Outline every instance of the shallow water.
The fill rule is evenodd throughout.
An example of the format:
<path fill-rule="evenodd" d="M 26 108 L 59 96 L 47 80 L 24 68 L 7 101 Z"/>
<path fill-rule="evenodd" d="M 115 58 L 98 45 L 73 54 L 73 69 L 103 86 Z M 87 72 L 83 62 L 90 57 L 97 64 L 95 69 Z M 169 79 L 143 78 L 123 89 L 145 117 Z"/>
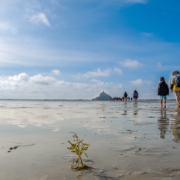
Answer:
<path fill-rule="evenodd" d="M 125 104 L 122 102 L 115 102 L 73 101 L 66 102 L 60 101 L 53 102 L 43 101 L 1 101 L 0 108 L 0 171 L 1 179 L 6 180 L 13 180 L 17 179 L 22 180 L 54 180 L 67 179 L 88 180 L 95 179 L 100 180 L 135 179 L 179 179 L 180 175 L 180 163 L 179 159 L 180 155 L 180 109 L 175 107 L 175 102 L 169 102 L 166 109 L 160 107 L 158 102 L 139 102 L 137 105 L 132 102 Z M 90 146 L 87 152 L 88 158 L 83 158 L 86 164 L 95 168 L 93 170 L 79 171 L 73 171 L 69 168 L 75 156 L 66 148 L 69 146 L 67 140 L 73 140 L 71 131 L 76 132 L 81 139 L 90 144 Z M 11 146 L 14 149 L 10 150 Z"/>

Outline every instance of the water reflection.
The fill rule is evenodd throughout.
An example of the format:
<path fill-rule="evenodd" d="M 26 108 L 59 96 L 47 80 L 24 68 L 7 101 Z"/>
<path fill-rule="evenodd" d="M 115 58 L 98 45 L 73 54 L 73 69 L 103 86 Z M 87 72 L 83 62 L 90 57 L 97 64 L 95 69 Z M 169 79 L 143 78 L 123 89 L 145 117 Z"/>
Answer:
<path fill-rule="evenodd" d="M 122 115 L 127 115 L 127 103 L 125 101 L 124 107 L 124 111 Z"/>
<path fill-rule="evenodd" d="M 180 142 L 180 111 L 178 111 L 175 117 L 176 119 L 172 121 L 171 128 L 172 135 L 174 143 L 175 142 Z"/>
<path fill-rule="evenodd" d="M 165 139 L 165 135 L 168 130 L 169 124 L 169 119 L 167 117 L 166 109 L 161 109 L 160 115 L 161 115 L 159 119 L 158 120 L 158 128 L 160 132 L 160 138 Z"/>
<path fill-rule="evenodd" d="M 139 104 L 135 103 L 133 104 L 134 108 L 134 111 L 133 109 L 134 115 L 136 115 L 138 114 L 138 105 Z"/>
<path fill-rule="evenodd" d="M 78 175 L 77 178 L 77 180 L 82 180 L 82 176 L 80 175 Z"/>

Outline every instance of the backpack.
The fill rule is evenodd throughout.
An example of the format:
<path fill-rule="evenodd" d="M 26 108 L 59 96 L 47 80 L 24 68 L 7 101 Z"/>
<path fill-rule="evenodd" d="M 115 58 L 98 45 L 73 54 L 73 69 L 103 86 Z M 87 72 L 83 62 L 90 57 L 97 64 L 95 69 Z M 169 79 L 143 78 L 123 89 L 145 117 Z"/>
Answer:
<path fill-rule="evenodd" d="M 133 97 L 138 97 L 138 93 L 136 92 L 134 92 Z"/>
<path fill-rule="evenodd" d="M 180 76 L 179 73 L 176 77 L 176 87 L 180 87 Z"/>

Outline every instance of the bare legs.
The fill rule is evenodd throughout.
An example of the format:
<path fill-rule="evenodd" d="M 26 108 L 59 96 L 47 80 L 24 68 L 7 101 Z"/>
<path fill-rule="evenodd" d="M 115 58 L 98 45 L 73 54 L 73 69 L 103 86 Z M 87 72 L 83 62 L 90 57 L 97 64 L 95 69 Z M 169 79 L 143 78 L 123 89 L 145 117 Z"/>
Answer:
<path fill-rule="evenodd" d="M 161 107 L 163 107 L 163 99 L 160 100 Z"/>
<path fill-rule="evenodd" d="M 137 98 L 134 98 L 134 103 L 137 103 Z"/>
<path fill-rule="evenodd" d="M 166 99 L 164 99 L 164 107 L 166 107 Z"/>
<path fill-rule="evenodd" d="M 163 106 L 163 102 L 164 102 L 164 107 L 166 107 L 166 99 L 161 99 L 160 102 L 162 108 Z M 163 101 L 163 100 L 164 100 L 164 101 Z"/>
<path fill-rule="evenodd" d="M 175 93 L 176 101 L 178 106 L 180 107 L 180 93 Z"/>

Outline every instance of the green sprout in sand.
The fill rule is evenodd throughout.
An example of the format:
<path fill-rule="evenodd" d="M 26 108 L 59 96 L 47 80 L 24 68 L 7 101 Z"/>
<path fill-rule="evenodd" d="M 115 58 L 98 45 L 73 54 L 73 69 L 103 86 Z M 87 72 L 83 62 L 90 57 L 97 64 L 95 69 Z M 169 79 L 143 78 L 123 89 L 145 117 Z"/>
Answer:
<path fill-rule="evenodd" d="M 74 142 L 73 144 L 71 141 L 68 141 L 71 146 L 67 148 L 69 149 L 69 150 L 77 155 L 76 158 L 76 164 L 73 163 L 73 165 L 71 165 L 71 167 L 74 171 L 75 170 L 87 169 L 92 168 L 84 164 L 82 160 L 82 155 L 84 154 L 87 158 L 88 156 L 85 151 L 87 151 L 90 144 L 87 144 L 82 141 L 84 140 L 80 140 L 76 133 L 72 132 L 71 133 L 73 134 Z"/>

